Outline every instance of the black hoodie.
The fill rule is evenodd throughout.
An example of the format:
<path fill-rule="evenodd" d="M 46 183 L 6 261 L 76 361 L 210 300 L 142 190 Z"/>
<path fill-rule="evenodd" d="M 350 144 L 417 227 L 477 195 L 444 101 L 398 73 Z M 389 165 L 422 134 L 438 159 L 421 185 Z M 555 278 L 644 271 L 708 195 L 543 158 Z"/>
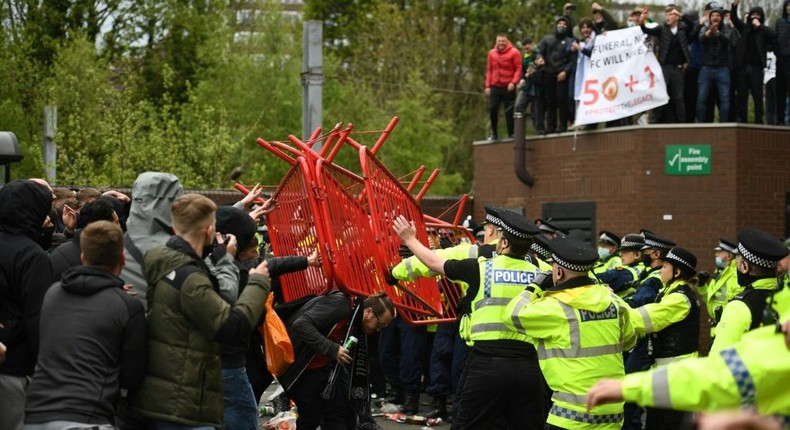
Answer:
<path fill-rule="evenodd" d="M 759 20 L 760 24 L 757 28 L 753 26 L 750 18 L 749 22 L 743 22 L 740 18 L 738 12 L 738 4 L 733 3 L 731 10 L 732 22 L 741 35 L 736 45 L 735 66 L 740 67 L 746 64 L 752 64 L 766 68 L 766 56 L 768 47 L 773 41 L 776 35 L 772 28 L 765 26 L 765 14 L 763 9 L 759 6 L 753 7 L 749 10 L 749 16 L 756 12 L 759 16 Z"/>
<path fill-rule="evenodd" d="M 790 59 L 790 16 L 787 12 L 787 5 L 790 4 L 790 0 L 784 0 L 782 7 L 782 12 L 781 19 L 778 19 L 776 25 L 776 42 L 774 45 L 774 51 L 778 58 L 779 57 Z"/>
<path fill-rule="evenodd" d="M 45 252 L 37 243 L 41 233 L 43 223 L 50 211 L 53 194 L 43 185 L 27 180 L 16 180 L 5 185 L 0 191 L 0 326 L 0 341 L 8 348 L 6 361 L 0 365 L 0 374 L 19 375 L 29 375 L 33 373 L 38 351 L 39 314 L 44 294 L 53 281 L 50 261 Z"/>
<path fill-rule="evenodd" d="M 94 266 L 78 266 L 65 271 L 61 283 L 55 283 L 46 294 L 41 313 L 41 345 L 39 358 L 31 384 L 27 392 L 25 422 L 30 424 L 64 420 L 87 424 L 108 424 L 112 421 L 121 389 L 134 390 L 145 373 L 146 353 L 145 313 L 141 302 L 123 291 L 124 281 L 103 268 Z"/>

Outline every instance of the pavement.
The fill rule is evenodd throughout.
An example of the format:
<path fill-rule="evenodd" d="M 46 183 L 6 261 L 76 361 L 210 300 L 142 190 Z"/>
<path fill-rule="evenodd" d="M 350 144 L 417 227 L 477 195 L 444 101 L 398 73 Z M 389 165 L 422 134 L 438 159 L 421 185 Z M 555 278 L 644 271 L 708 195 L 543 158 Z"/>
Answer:
<path fill-rule="evenodd" d="M 381 413 L 378 407 L 374 404 L 373 409 L 374 418 L 377 424 L 384 430 L 408 430 L 433 429 L 446 430 L 450 428 L 450 424 L 444 420 L 441 424 L 428 427 L 426 424 L 412 424 L 396 422 L 382 416 L 375 416 Z M 432 398 L 422 392 L 420 400 L 420 413 L 425 414 L 430 410 L 430 403 Z M 263 394 L 261 406 L 266 406 L 266 401 L 275 391 L 279 386 L 276 381 Z M 271 417 L 270 416 L 263 416 L 258 420 L 262 427 Z"/>

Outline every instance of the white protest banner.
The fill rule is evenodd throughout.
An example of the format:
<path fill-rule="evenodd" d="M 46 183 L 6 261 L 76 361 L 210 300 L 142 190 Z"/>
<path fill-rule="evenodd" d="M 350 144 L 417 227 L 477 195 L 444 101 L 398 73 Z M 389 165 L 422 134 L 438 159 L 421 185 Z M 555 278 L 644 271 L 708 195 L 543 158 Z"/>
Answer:
<path fill-rule="evenodd" d="M 638 26 L 605 33 L 596 37 L 589 65 L 584 71 L 583 94 L 576 111 L 576 121 L 574 126 L 610 121 L 630 116 L 666 104 L 668 100 L 666 85 L 661 68 L 651 48 L 646 45 L 647 37 Z"/>

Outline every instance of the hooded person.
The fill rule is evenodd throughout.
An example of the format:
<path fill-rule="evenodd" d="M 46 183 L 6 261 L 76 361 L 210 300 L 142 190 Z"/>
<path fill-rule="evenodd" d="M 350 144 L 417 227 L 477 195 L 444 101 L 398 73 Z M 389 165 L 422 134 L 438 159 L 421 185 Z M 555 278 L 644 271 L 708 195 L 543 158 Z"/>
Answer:
<path fill-rule="evenodd" d="M 146 309 L 147 305 L 146 295 L 148 284 L 143 275 L 143 257 L 147 251 L 155 246 L 165 244 L 172 234 L 170 208 L 175 199 L 182 193 L 182 187 L 179 179 L 172 174 L 160 172 L 144 172 L 138 176 L 133 185 L 131 206 L 129 216 L 127 220 L 127 230 L 125 242 L 125 255 L 126 263 L 120 277 L 134 286 L 134 290 Z"/>
<path fill-rule="evenodd" d="M 40 243 L 44 224 L 50 212 L 53 197 L 52 190 L 40 182 L 29 180 L 16 180 L 5 185 L 0 191 L 0 277 L 0 342 L 7 347 L 6 360 L 0 367 L 0 429 L 21 429 L 24 419 L 25 393 L 29 376 L 33 374 L 38 354 L 40 313 L 44 295 L 53 281 L 51 263 Z"/>
<path fill-rule="evenodd" d="M 35 372 L 27 392 L 25 411 L 25 429 L 33 430 L 75 428 L 90 428 L 96 430 L 115 429 L 114 415 L 121 390 L 133 391 L 143 376 L 146 364 L 146 323 L 144 310 L 139 301 L 122 290 L 123 280 L 117 277 L 123 264 L 123 233 L 117 223 L 105 220 L 92 222 L 79 232 L 81 257 L 84 264 L 70 268 L 49 289 L 45 295 L 41 311 L 41 329 L 40 352 Z M 85 206 L 83 210 L 99 202 L 98 198 Z M 72 426 L 63 425 L 64 420 Z"/>
<path fill-rule="evenodd" d="M 540 43 L 537 50 L 536 65 L 544 69 L 544 86 L 546 97 L 546 131 L 550 133 L 566 131 L 570 112 L 569 99 L 569 79 L 575 66 L 574 55 L 570 48 L 573 40 L 571 36 L 572 23 L 569 17 L 563 15 L 556 20 L 553 34 L 546 36 Z"/>
<path fill-rule="evenodd" d="M 739 0 L 733 0 L 731 10 L 732 22 L 740 34 L 735 50 L 735 65 L 737 72 L 736 108 L 734 118 L 731 114 L 731 119 L 735 119 L 739 122 L 747 122 L 748 116 L 748 99 L 750 92 L 755 104 L 754 115 L 755 123 L 763 124 L 763 100 L 764 70 L 767 64 L 767 51 L 777 35 L 772 28 L 765 25 L 765 13 L 762 7 L 756 6 L 750 9 L 748 15 L 748 23 L 741 20 L 738 11 Z"/>

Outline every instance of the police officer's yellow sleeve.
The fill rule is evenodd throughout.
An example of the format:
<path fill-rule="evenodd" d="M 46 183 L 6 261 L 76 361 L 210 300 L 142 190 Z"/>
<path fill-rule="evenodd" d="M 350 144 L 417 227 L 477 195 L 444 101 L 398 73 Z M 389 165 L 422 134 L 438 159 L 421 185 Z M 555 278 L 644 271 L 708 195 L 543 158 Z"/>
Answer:
<path fill-rule="evenodd" d="M 639 405 L 689 411 L 714 410 L 739 407 L 741 398 L 732 375 L 719 354 L 703 358 L 690 358 L 646 371 L 626 375 L 623 381 L 623 394 L 625 402 L 633 402 Z"/>
<path fill-rule="evenodd" d="M 392 269 L 392 274 L 395 279 L 406 281 L 414 280 L 421 277 L 434 277 L 440 275 L 431 270 L 421 261 L 415 255 L 404 259 Z M 469 244 L 464 243 L 450 248 L 435 250 L 434 253 L 442 257 L 446 260 L 456 260 L 470 258 L 476 258 L 477 254 L 476 249 Z"/>
<path fill-rule="evenodd" d="M 613 294 L 613 299 L 617 301 L 620 309 L 623 310 L 623 336 L 624 342 L 623 346 L 626 351 L 631 349 L 635 346 L 638 339 L 631 312 L 631 308 L 619 297 Z"/>
<path fill-rule="evenodd" d="M 684 319 L 689 313 L 691 309 L 691 303 L 686 295 L 679 293 L 671 293 L 661 299 L 660 303 L 650 303 L 630 311 L 630 317 L 636 320 L 634 323 L 634 327 L 639 335 L 656 332 Z"/>
<path fill-rule="evenodd" d="M 559 306 L 556 300 L 539 296 L 529 291 L 525 291 L 512 299 L 503 313 L 504 320 L 508 327 L 520 333 L 527 335 L 530 341 L 544 339 L 556 334 L 558 327 L 565 326 L 567 331 L 568 322 L 567 318 Z"/>
<path fill-rule="evenodd" d="M 738 408 L 744 406 L 754 406 L 759 414 L 773 414 L 790 415 L 790 393 L 787 389 L 787 382 L 790 378 L 790 352 L 785 344 L 785 334 L 776 332 L 774 327 L 765 327 L 748 332 L 736 345 L 702 358 L 689 358 L 643 372 L 626 375 L 622 386 L 624 399 L 645 406 L 654 406 L 689 411 L 708 411 Z"/>
<path fill-rule="evenodd" d="M 727 304 L 724 309 L 719 323 L 716 328 L 716 336 L 711 348 L 710 354 L 714 354 L 723 349 L 732 346 L 740 340 L 744 333 L 746 333 L 751 325 L 751 313 L 748 307 L 743 301 L 736 300 Z"/>

